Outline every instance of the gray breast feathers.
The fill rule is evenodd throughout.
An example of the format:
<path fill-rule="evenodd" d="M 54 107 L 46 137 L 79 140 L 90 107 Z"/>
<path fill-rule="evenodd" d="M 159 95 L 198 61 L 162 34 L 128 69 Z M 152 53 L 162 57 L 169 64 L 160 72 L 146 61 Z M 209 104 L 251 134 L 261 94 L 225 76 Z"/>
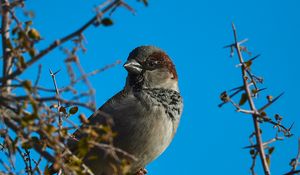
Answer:
<path fill-rule="evenodd" d="M 175 120 L 179 120 L 180 115 L 181 116 L 183 105 L 182 101 L 182 97 L 180 96 L 179 92 L 173 90 L 167 89 L 157 88 L 154 88 L 150 89 L 141 89 L 142 93 L 135 93 L 135 96 L 141 101 L 145 103 L 143 104 L 150 108 L 152 105 L 156 106 L 160 106 L 164 108 L 165 112 L 170 119 Z"/>

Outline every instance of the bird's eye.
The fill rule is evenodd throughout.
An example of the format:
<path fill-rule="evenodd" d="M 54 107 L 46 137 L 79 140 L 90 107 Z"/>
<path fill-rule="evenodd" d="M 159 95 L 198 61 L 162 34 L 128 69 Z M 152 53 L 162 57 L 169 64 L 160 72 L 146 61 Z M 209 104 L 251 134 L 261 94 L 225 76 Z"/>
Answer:
<path fill-rule="evenodd" d="M 145 63 L 145 65 L 146 69 L 153 70 L 159 68 L 163 65 L 163 58 L 155 57 L 149 57 Z"/>
<path fill-rule="evenodd" d="M 147 64 L 151 67 L 154 67 L 157 63 L 157 61 L 151 61 Z"/>
<path fill-rule="evenodd" d="M 148 69 L 155 69 L 158 63 L 158 62 L 153 60 L 149 60 L 146 64 Z"/>

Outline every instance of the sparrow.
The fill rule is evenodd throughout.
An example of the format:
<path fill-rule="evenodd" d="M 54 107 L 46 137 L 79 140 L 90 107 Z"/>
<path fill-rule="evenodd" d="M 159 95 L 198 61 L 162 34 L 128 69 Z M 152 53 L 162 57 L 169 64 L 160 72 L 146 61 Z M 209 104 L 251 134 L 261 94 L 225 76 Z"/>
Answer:
<path fill-rule="evenodd" d="M 122 90 L 111 98 L 92 115 L 88 119 L 88 125 L 99 125 L 106 124 L 109 118 L 112 122 L 112 130 L 117 134 L 113 139 L 113 146 L 122 150 L 135 157 L 135 160 L 129 160 L 129 174 L 134 174 L 151 162 L 164 152 L 174 138 L 181 116 L 183 108 L 183 103 L 178 86 L 178 78 L 175 66 L 170 58 L 164 51 L 157 47 L 153 46 L 140 46 L 131 51 L 124 66 L 128 73 L 125 86 Z M 84 164 L 89 167 L 92 172 L 96 175 L 104 175 L 123 174 L 117 167 L 122 164 L 99 148 L 92 148 L 83 159 Z M 74 133 L 74 137 L 79 141 L 85 137 L 79 130 Z M 76 141 L 72 140 L 68 142 L 70 148 L 74 147 Z M 118 157 L 122 157 L 121 153 Z"/>

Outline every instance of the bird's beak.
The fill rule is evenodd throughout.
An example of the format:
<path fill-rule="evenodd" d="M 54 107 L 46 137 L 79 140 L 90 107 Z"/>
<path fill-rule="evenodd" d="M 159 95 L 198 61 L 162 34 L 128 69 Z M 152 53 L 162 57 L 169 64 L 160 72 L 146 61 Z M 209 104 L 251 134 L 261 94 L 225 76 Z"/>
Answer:
<path fill-rule="evenodd" d="M 142 67 L 136 60 L 132 59 L 128 60 L 127 61 L 124 65 L 124 67 L 128 72 L 129 73 L 136 74 L 140 74 L 142 71 Z"/>

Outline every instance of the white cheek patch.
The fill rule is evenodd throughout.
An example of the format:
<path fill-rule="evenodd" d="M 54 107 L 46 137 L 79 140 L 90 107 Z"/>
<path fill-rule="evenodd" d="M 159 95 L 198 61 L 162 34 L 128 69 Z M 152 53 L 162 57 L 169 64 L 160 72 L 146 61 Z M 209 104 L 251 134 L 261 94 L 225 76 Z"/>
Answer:
<path fill-rule="evenodd" d="M 177 91 L 178 91 L 178 83 L 177 82 L 173 77 L 172 75 L 171 78 L 167 79 L 164 84 L 164 87 L 170 89 Z"/>
<path fill-rule="evenodd" d="M 147 71 L 145 74 L 145 79 L 144 83 L 145 87 L 150 88 L 158 88 L 171 89 L 177 91 L 178 91 L 178 86 L 177 81 L 172 73 L 166 72 L 166 70 L 160 69 L 161 70 L 157 70 Z"/>

